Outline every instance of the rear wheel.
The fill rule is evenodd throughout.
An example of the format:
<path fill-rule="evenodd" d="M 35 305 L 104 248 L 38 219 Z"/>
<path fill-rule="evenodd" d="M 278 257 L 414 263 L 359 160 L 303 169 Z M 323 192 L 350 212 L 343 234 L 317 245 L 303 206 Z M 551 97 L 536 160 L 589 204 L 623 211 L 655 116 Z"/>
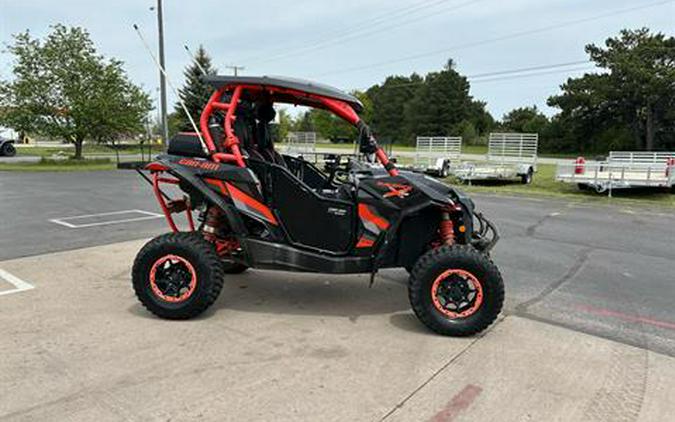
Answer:
<path fill-rule="evenodd" d="M 475 334 L 485 329 L 495 320 L 502 308 L 504 297 L 503 281 L 498 269 L 486 255 L 467 245 L 440 246 L 428 252 L 419 258 L 412 271 L 409 284 L 409 298 L 416 316 L 430 329 L 442 335 L 457 336 L 466 336 Z"/>
<path fill-rule="evenodd" d="M 223 286 L 224 276 L 222 265 L 213 245 L 205 240 L 199 233 L 172 233 L 159 236 L 147 243 L 137 255 L 132 272 L 133 287 L 138 298 L 145 308 L 159 317 L 170 319 L 188 319 L 199 315 L 215 302 Z"/>
<path fill-rule="evenodd" d="M 531 184 L 533 180 L 533 170 L 531 169 L 529 169 L 527 173 L 523 175 L 521 175 L 521 183 L 524 184 Z"/>

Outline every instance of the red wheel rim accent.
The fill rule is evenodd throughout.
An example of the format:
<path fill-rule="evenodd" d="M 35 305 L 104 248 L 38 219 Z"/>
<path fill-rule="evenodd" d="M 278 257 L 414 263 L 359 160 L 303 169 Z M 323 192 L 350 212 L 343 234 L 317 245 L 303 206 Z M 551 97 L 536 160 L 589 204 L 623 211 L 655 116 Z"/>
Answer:
<path fill-rule="evenodd" d="M 151 268 L 150 273 L 150 285 L 153 292 L 157 297 L 167 302 L 174 303 L 182 302 L 188 299 L 195 291 L 197 283 L 197 276 L 193 266 L 189 261 L 182 257 L 170 254 L 157 259 Z M 189 271 L 191 278 L 187 290 L 178 296 L 173 296 L 165 294 L 159 287 L 157 284 L 156 275 L 158 269 L 167 262 L 183 264 Z"/>
<path fill-rule="evenodd" d="M 482 285 L 474 275 L 467 271 L 459 269 L 449 269 L 440 274 L 434 281 L 431 288 L 431 297 L 435 308 L 450 319 L 464 318 L 473 315 L 480 307 L 483 301 L 483 292 Z M 442 283 L 451 276 L 457 276 L 473 286 L 475 294 L 470 300 L 474 303 L 468 308 L 460 312 L 448 308 L 439 300 L 438 290 Z"/>

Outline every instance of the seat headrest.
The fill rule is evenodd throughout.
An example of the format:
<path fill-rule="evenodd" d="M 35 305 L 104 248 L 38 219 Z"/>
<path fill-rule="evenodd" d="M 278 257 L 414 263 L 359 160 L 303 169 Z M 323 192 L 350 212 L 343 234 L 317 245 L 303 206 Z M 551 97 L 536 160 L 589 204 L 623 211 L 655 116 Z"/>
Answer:
<path fill-rule="evenodd" d="M 256 111 L 257 117 L 261 122 L 268 123 L 275 119 L 276 113 L 273 106 L 272 102 L 266 102 L 262 103 L 258 103 Z"/>

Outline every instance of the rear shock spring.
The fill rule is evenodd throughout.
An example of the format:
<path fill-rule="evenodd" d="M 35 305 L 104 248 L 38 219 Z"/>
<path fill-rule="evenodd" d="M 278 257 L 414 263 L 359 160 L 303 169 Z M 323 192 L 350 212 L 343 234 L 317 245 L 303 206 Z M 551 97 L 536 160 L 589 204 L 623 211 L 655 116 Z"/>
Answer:
<path fill-rule="evenodd" d="M 216 240 L 219 236 L 219 232 L 222 225 L 222 214 L 221 210 L 214 206 L 210 206 L 205 214 L 204 218 L 204 222 L 202 227 L 202 231 L 205 239 L 212 242 Z"/>
<path fill-rule="evenodd" d="M 226 256 L 235 252 L 240 248 L 239 241 L 229 233 L 224 213 L 219 208 L 212 206 L 207 211 L 204 216 L 202 231 L 204 238 L 208 241 L 213 243 L 219 256 Z"/>

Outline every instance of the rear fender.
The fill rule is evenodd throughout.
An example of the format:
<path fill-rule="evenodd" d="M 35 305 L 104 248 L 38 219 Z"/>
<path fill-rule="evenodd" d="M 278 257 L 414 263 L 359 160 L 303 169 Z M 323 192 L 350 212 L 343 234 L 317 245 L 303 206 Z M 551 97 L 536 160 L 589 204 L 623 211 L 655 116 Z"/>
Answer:
<path fill-rule="evenodd" d="M 214 191 L 204 182 L 193 173 L 184 167 L 180 165 L 167 160 L 160 160 L 156 162 L 166 167 L 168 172 L 177 178 L 182 182 L 186 183 L 198 191 L 208 201 L 222 210 L 228 222 L 229 226 L 237 236 L 242 236 L 249 234 L 244 223 L 235 207 Z"/>

